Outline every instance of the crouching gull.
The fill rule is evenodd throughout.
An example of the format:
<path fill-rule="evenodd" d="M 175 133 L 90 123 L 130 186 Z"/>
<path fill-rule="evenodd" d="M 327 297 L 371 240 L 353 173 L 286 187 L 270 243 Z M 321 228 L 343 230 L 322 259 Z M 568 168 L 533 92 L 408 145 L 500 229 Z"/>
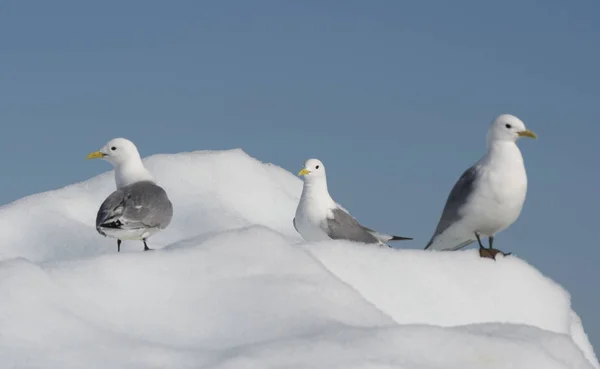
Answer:
<path fill-rule="evenodd" d="M 173 213 L 173 207 L 164 189 L 157 185 L 153 177 L 143 164 L 136 146 L 129 140 L 122 138 L 117 138 L 108 142 L 101 150 L 90 153 L 86 159 L 103 159 L 111 163 L 115 168 L 115 178 L 117 190 L 107 197 L 100 207 L 96 220 L 96 229 L 102 236 L 109 236 L 117 239 L 117 250 L 119 253 L 122 240 L 142 240 L 144 244 L 144 251 L 150 250 L 147 245 L 146 240 L 154 233 L 167 227 L 171 221 Z"/>
<path fill-rule="evenodd" d="M 390 246 L 386 244 L 387 241 L 412 240 L 412 238 L 393 236 L 379 233 L 360 224 L 348 213 L 337 205 L 328 192 L 325 168 L 322 162 L 316 159 L 308 159 L 298 175 L 304 178 L 303 191 L 293 221 L 294 227 L 306 241 L 311 242 L 334 239 L 343 239 L 363 243 Z"/>
<path fill-rule="evenodd" d="M 437 227 L 425 250 L 457 250 L 477 241 L 480 247 L 479 252 L 480 256 L 495 259 L 496 254 L 509 255 L 493 248 L 494 236 L 514 223 L 519 216 L 525 200 L 527 188 L 527 178 L 522 155 L 515 142 L 521 137 L 538 138 L 535 134 L 526 128 L 523 122 L 513 115 L 505 114 L 497 117 L 490 126 L 487 135 L 487 152 L 478 162 L 464 172 L 449 194 Z M 490 248 L 485 248 L 481 241 L 481 237 L 488 237 Z"/>

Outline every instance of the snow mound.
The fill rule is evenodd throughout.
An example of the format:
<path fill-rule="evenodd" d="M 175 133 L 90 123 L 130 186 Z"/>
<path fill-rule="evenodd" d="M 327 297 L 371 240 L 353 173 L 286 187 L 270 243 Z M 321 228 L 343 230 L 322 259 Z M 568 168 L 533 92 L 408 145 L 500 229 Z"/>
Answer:
<path fill-rule="evenodd" d="M 569 293 L 525 262 L 513 256 L 493 261 L 480 259 L 475 252 L 434 253 L 417 250 L 385 249 L 342 241 L 304 243 L 291 224 L 301 189 L 301 180 L 281 168 L 255 160 L 240 150 L 156 155 L 144 161 L 168 193 L 174 205 L 174 218 L 168 229 L 150 238 L 149 245 L 156 251 L 142 252 L 141 242 L 124 241 L 122 253 L 116 254 L 116 241 L 96 234 L 94 223 L 97 207 L 114 188 L 112 171 L 68 187 L 28 197 L 0 208 L 0 313 L 0 363 L 7 368 L 265 368 L 284 367 L 307 368 L 600 368 L 578 317 L 571 309 Z"/>
<path fill-rule="evenodd" d="M 208 152 L 203 151 L 173 155 L 156 155 L 144 160 L 145 164 L 168 194 L 174 205 L 174 217 L 168 228 L 152 236 L 148 243 L 151 248 L 157 248 L 183 240 L 200 236 L 206 236 L 227 230 L 252 225 L 267 225 L 287 235 L 297 237 L 288 214 L 294 214 L 302 186 L 298 178 L 283 169 L 270 164 L 264 164 L 250 157 L 240 149 L 226 151 Z M 0 252 L 0 260 L 9 258 L 22 257 L 38 262 L 78 258 L 114 253 L 116 249 L 116 240 L 102 237 L 95 231 L 95 219 L 97 210 L 104 199 L 115 190 L 114 171 L 109 171 L 90 180 L 60 189 L 30 196 L 0 208 L 0 232 L 3 236 Z M 140 251 L 140 243 L 124 241 L 123 250 Z"/>

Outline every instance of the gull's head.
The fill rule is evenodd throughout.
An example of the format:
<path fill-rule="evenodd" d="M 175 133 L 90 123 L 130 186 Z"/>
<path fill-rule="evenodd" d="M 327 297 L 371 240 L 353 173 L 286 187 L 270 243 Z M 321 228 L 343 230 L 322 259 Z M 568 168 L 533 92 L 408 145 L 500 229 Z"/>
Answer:
<path fill-rule="evenodd" d="M 324 179 L 326 175 L 325 173 L 325 169 L 323 164 L 320 160 L 316 159 L 310 159 L 305 162 L 304 167 L 298 174 L 299 176 L 303 177 L 305 181 L 309 181 L 314 180 L 319 178 Z"/>
<path fill-rule="evenodd" d="M 537 136 L 531 131 L 526 128 L 524 123 L 517 117 L 509 114 L 504 114 L 497 117 L 492 123 L 488 132 L 488 142 L 495 141 L 507 141 L 514 142 L 522 137 L 537 138 Z"/>
<path fill-rule="evenodd" d="M 132 159 L 140 159 L 139 153 L 135 145 L 129 140 L 122 138 L 116 138 L 111 140 L 103 147 L 100 150 L 92 152 L 87 155 L 86 159 L 95 159 L 99 158 L 107 161 L 116 166 L 117 166 Z"/>

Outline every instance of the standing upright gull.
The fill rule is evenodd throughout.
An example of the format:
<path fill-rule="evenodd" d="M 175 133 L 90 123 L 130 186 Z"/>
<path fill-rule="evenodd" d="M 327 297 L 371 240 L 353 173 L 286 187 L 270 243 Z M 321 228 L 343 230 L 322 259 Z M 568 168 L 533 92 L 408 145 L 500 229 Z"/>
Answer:
<path fill-rule="evenodd" d="M 487 152 L 477 163 L 465 171 L 451 190 L 435 232 L 425 248 L 427 250 L 457 250 L 476 241 L 479 243 L 479 253 L 481 257 L 495 258 L 497 253 L 508 255 L 492 247 L 495 235 L 514 223 L 519 216 L 525 200 L 527 188 L 527 178 L 522 155 L 515 142 L 521 137 L 537 138 L 535 134 L 526 128 L 523 122 L 513 115 L 505 114 L 497 117 L 490 126 L 487 135 Z M 481 237 L 489 237 L 489 248 L 485 248 L 481 241 Z"/>
<path fill-rule="evenodd" d="M 97 213 L 96 226 L 97 231 L 104 236 L 109 236 L 117 239 L 117 249 L 119 253 L 122 240 L 142 240 L 144 244 L 144 251 L 150 250 L 147 245 L 146 241 L 148 237 L 159 230 L 167 227 L 172 219 L 173 211 L 172 204 L 163 188 L 157 185 L 153 177 L 143 164 L 136 146 L 129 140 L 122 138 L 115 138 L 107 143 L 101 150 L 90 153 L 86 159 L 102 158 L 115 166 L 115 178 L 117 190 L 107 197 Z"/>
<path fill-rule="evenodd" d="M 412 240 L 412 238 L 401 237 L 382 234 L 361 225 L 350 215 L 336 204 L 328 193 L 325 169 L 322 162 L 316 159 L 308 159 L 298 175 L 304 177 L 304 184 L 302 194 L 293 221 L 294 227 L 305 240 L 310 242 L 334 239 L 344 239 L 357 242 L 389 246 L 384 242 L 402 240 Z"/>

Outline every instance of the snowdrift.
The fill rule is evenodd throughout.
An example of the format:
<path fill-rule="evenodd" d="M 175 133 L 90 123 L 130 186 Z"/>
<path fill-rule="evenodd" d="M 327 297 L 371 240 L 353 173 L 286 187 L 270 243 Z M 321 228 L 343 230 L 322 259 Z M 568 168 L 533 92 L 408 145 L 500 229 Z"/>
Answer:
<path fill-rule="evenodd" d="M 261 163 L 239 150 L 151 156 L 144 161 L 170 196 L 176 210 L 170 228 L 150 238 L 149 245 L 156 251 L 142 252 L 141 242 L 124 241 L 121 254 L 116 254 L 116 241 L 97 235 L 93 224 L 98 206 L 114 188 L 112 171 L 62 189 L 30 196 L 0 208 L 0 368 L 11 368 L 377 368 L 600 368 L 577 315 L 571 310 L 569 293 L 514 255 L 494 261 L 479 258 L 475 250 L 449 253 L 377 248 L 343 241 L 304 243 L 291 224 L 302 185 L 298 178 L 277 166 Z"/>

